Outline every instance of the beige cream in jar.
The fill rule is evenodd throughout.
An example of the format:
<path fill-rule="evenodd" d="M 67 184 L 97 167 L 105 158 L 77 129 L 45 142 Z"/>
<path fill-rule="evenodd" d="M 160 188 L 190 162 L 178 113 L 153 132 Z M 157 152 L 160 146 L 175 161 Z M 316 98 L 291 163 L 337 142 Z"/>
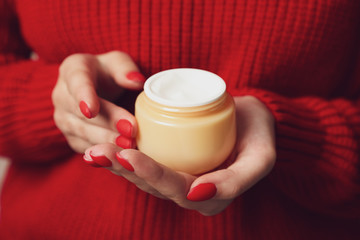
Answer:
<path fill-rule="evenodd" d="M 217 167 L 230 155 L 234 147 L 236 139 L 235 109 L 233 99 L 226 91 L 226 84 L 218 75 L 204 70 L 187 68 L 180 68 L 160 72 L 152 76 L 146 81 L 143 92 L 138 96 L 135 106 L 135 114 L 139 128 L 137 139 L 137 145 L 140 151 L 151 157 L 156 161 L 172 169 L 189 173 L 194 175 L 204 173 Z"/>

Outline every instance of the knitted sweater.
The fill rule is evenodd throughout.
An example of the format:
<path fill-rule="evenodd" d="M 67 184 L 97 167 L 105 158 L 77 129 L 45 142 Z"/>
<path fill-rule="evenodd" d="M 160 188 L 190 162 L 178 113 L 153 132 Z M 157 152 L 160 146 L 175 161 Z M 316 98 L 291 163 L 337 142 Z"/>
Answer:
<path fill-rule="evenodd" d="M 0 0 L 0 155 L 10 157 L 12 161 L 3 189 L 1 199 L 0 239 L 198 239 L 357 239 L 360 233 L 360 18 L 360 2 L 348 0 L 290 1 L 269 0 L 259 1 L 231 0 L 88 0 Z M 59 64 L 69 55 L 75 53 L 102 53 L 117 49 L 130 54 L 143 73 L 147 76 L 168 68 L 189 67 L 205 69 L 218 74 L 227 82 L 229 92 L 234 96 L 253 95 L 262 101 L 274 115 L 276 122 L 277 161 L 273 171 L 259 183 L 236 199 L 226 210 L 216 216 L 206 217 L 194 211 L 182 209 L 173 202 L 159 199 L 141 191 L 124 179 L 104 169 L 93 168 L 81 162 L 82 156 L 71 151 L 62 134 L 54 125 L 51 93 L 57 79 Z M 32 51 L 39 55 L 37 60 L 30 58 Z"/>

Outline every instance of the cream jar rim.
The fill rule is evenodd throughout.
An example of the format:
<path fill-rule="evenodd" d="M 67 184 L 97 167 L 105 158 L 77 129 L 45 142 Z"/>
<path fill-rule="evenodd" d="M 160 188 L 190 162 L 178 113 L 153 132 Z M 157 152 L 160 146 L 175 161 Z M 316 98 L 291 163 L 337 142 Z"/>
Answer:
<path fill-rule="evenodd" d="M 144 91 L 147 97 L 160 104 L 173 107 L 194 107 L 201 106 L 212 103 L 222 97 L 226 91 L 226 85 L 224 80 L 216 74 L 206 70 L 191 68 L 176 68 L 162 71 L 155 74 L 148 78 L 144 85 Z"/>

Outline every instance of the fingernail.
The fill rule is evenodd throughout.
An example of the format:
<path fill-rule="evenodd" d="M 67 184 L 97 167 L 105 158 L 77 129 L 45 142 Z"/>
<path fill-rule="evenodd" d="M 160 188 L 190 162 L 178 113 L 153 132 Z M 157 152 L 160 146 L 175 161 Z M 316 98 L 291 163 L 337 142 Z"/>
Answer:
<path fill-rule="evenodd" d="M 110 167 L 112 166 L 112 162 L 109 159 L 102 155 L 100 156 L 94 156 L 90 151 L 90 155 L 91 157 L 94 161 L 94 162 L 103 167 Z"/>
<path fill-rule="evenodd" d="M 215 184 L 211 183 L 202 183 L 204 184 L 200 184 L 191 189 L 187 196 L 187 199 L 191 201 L 203 201 L 208 200 L 215 196 L 215 195 L 217 191 Z"/>
<path fill-rule="evenodd" d="M 131 123 L 128 120 L 122 119 L 117 122 L 116 127 L 119 133 L 124 136 L 130 138 L 132 137 L 132 131 L 133 127 Z"/>
<path fill-rule="evenodd" d="M 135 144 L 133 140 L 124 136 L 121 135 L 116 138 L 116 144 L 120 147 L 124 149 L 134 148 L 135 146 Z"/>
<path fill-rule="evenodd" d="M 81 101 L 79 105 L 81 111 L 84 116 L 90 119 L 92 116 L 92 115 L 88 106 L 84 101 Z"/>
<path fill-rule="evenodd" d="M 122 165 L 122 167 L 131 172 L 134 172 L 134 168 L 133 167 L 128 161 L 129 160 L 127 160 L 122 157 L 121 157 L 119 153 L 117 153 L 116 156 L 117 161 Z"/>
<path fill-rule="evenodd" d="M 136 71 L 133 71 L 128 73 L 127 72 L 126 77 L 127 79 L 132 81 L 139 82 L 143 82 L 141 83 L 145 82 L 146 79 L 145 78 L 140 72 Z"/>
<path fill-rule="evenodd" d="M 83 154 L 83 159 L 85 163 L 93 167 L 98 167 L 96 168 L 102 167 L 100 165 L 93 161 L 93 159 L 89 159 L 84 155 Z"/>

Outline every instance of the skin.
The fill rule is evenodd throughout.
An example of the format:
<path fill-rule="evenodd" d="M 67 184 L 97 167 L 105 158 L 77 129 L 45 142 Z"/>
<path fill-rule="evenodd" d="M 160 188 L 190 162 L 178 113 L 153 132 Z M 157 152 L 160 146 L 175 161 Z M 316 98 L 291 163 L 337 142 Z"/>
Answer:
<path fill-rule="evenodd" d="M 84 153 L 85 149 L 93 145 L 106 142 L 114 143 L 119 134 L 116 128 L 116 123 L 121 119 L 126 119 L 133 125 L 134 135 L 137 130 L 137 124 L 134 116 L 124 109 L 112 103 L 122 94 L 125 89 L 136 90 L 141 90 L 144 82 L 132 81 L 126 78 L 126 74 L 134 71 L 139 73 L 139 70 L 129 55 L 122 52 L 114 51 L 99 55 L 81 54 L 75 54 L 68 57 L 60 64 L 58 80 L 52 92 L 52 100 L 54 107 L 54 118 L 56 126 L 62 131 L 72 149 L 79 153 Z M 79 103 L 82 101 L 86 102 L 93 117 L 89 119 L 82 114 L 79 108 Z"/>
<path fill-rule="evenodd" d="M 133 136 L 136 137 L 137 125 L 134 116 L 122 108 L 111 103 L 116 94 L 127 89 L 142 89 L 142 83 L 128 81 L 125 76 L 127 72 L 138 70 L 135 64 L 127 54 L 120 52 L 112 52 L 102 55 L 73 55 L 64 60 L 61 66 L 58 82 L 53 93 L 53 100 L 55 108 L 54 118 L 57 125 L 64 134 L 72 148 L 76 151 L 81 153 L 85 152 L 84 159 L 91 161 L 90 153 L 94 156 L 105 156 L 112 162 L 112 166 L 105 169 L 125 178 L 144 191 L 160 198 L 171 200 L 183 208 L 192 209 L 206 216 L 214 215 L 224 210 L 232 201 L 267 175 L 274 166 L 276 158 L 274 128 L 274 119 L 271 113 L 263 103 L 253 96 L 234 97 L 238 122 L 237 129 L 237 143 L 232 156 L 222 167 L 200 176 L 193 176 L 186 173 L 174 171 L 158 163 L 135 149 L 123 149 L 114 144 L 116 138 L 119 134 L 114 126 L 119 119 L 127 119 L 133 126 Z M 217 190 L 215 196 L 208 200 L 197 202 L 190 201 L 186 197 L 190 190 L 201 183 L 214 183 Z M 79 110 L 79 101 L 85 101 L 88 105 L 95 118 L 89 119 L 85 118 Z M 108 96 L 107 100 L 101 97 L 101 92 L 105 90 L 99 86 L 110 85 L 114 90 L 114 96 Z M 127 160 L 134 169 L 134 173 L 127 170 L 116 160 L 116 154 Z"/>

